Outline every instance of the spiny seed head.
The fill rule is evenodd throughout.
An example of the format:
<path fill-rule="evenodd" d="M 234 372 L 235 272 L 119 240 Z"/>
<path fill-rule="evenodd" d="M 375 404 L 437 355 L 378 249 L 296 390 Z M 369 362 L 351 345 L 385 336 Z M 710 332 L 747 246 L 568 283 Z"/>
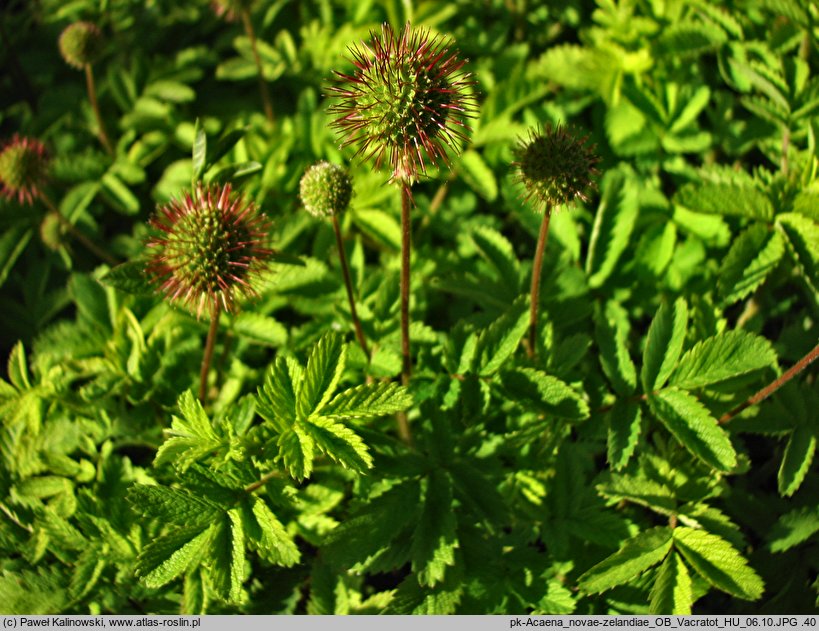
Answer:
<path fill-rule="evenodd" d="M 349 205 L 353 191 L 351 178 L 347 170 L 340 166 L 326 161 L 321 161 L 307 168 L 300 181 L 300 197 L 306 210 L 316 217 L 327 217 L 343 213 Z"/>
<path fill-rule="evenodd" d="M 42 187 L 47 177 L 49 165 L 49 161 L 45 147 L 40 141 L 15 134 L 0 152 L 0 183 L 2 183 L 2 194 L 8 198 L 16 198 L 20 204 L 31 204 L 40 196 Z"/>
<path fill-rule="evenodd" d="M 516 161 L 512 164 L 518 169 L 518 180 L 525 188 L 527 201 L 533 198 L 543 206 L 550 205 L 568 204 L 578 198 L 587 201 L 586 190 L 593 185 L 593 176 L 598 173 L 594 165 L 600 160 L 586 144 L 587 137 L 576 137 L 560 125 L 553 127 L 549 124 L 544 132 L 530 130 L 528 139 L 521 139 L 515 150 Z"/>
<path fill-rule="evenodd" d="M 426 163 L 448 165 L 447 148 L 456 154 L 468 128 L 464 120 L 470 118 L 474 108 L 471 75 L 462 71 L 465 61 L 460 59 L 450 39 L 436 35 L 432 37 L 427 29 L 413 30 L 408 22 L 397 37 L 389 25 L 383 23 L 380 34 L 372 31 L 370 44 L 349 48 L 356 71 L 351 75 L 336 73 L 337 81 L 328 91 L 338 100 L 329 110 L 336 117 L 332 124 L 343 138 L 344 146 L 352 144 L 358 147 L 356 155 L 374 159 L 376 170 L 387 160 L 392 170 L 392 179 L 412 183 L 422 174 L 426 174 Z"/>
<path fill-rule="evenodd" d="M 71 24 L 64 29 L 59 38 L 58 44 L 61 55 L 67 64 L 82 70 L 86 65 L 92 64 L 98 60 L 102 52 L 103 40 L 101 31 L 95 24 L 85 21 L 80 21 Z"/>
<path fill-rule="evenodd" d="M 273 252 L 265 247 L 270 224 L 257 210 L 253 202 L 245 202 L 241 195 L 232 195 L 230 185 L 205 187 L 200 184 L 192 194 L 186 193 L 182 200 L 173 200 L 160 208 L 149 222 L 156 232 L 146 245 L 154 251 L 146 270 L 162 292 L 173 302 L 181 302 L 196 309 L 198 318 L 205 306 L 212 312 L 222 308 L 228 312 L 234 311 L 237 295 L 257 295 L 252 285 L 257 275 L 265 268 Z"/>

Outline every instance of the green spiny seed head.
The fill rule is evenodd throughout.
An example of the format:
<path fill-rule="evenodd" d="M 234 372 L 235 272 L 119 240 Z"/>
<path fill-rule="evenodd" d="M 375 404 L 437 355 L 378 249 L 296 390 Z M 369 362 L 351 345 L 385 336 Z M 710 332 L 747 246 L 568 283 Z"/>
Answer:
<path fill-rule="evenodd" d="M 300 181 L 300 197 L 306 210 L 316 217 L 327 217 L 343 213 L 349 205 L 353 191 L 351 178 L 347 170 L 340 166 L 326 161 L 321 161 L 307 168 Z"/>
<path fill-rule="evenodd" d="M 199 186 L 193 194 L 186 194 L 183 200 L 173 200 L 159 210 L 150 223 L 157 233 L 147 244 L 154 251 L 146 272 L 172 302 L 182 302 L 197 309 L 197 317 L 207 305 L 210 312 L 222 308 L 229 313 L 235 310 L 235 300 L 238 294 L 255 295 L 252 283 L 270 259 L 272 251 L 264 247 L 269 227 L 267 220 L 256 212 L 254 204 L 245 202 L 241 196 L 232 195 L 230 184 L 220 188 Z"/>
<path fill-rule="evenodd" d="M 95 24 L 84 21 L 72 23 L 61 32 L 58 43 L 60 52 L 64 60 L 71 66 L 81 69 L 97 61 L 101 55 L 103 43 L 103 38 L 100 30 Z"/>
<path fill-rule="evenodd" d="M 533 198 L 543 206 L 550 205 L 568 204 L 577 198 L 587 201 L 586 190 L 593 185 L 593 177 L 597 172 L 595 165 L 599 159 L 586 144 L 587 137 L 577 138 L 559 125 L 553 127 L 549 125 L 544 132 L 530 130 L 529 139 L 521 140 L 515 151 L 518 180 L 525 188 L 527 200 Z"/>
<path fill-rule="evenodd" d="M 19 136 L 16 133 L 0 152 L 0 183 L 2 187 L 1 193 L 8 198 L 16 198 L 20 204 L 31 204 L 40 194 L 48 173 L 49 163 L 45 146 L 38 140 Z"/>
<path fill-rule="evenodd" d="M 461 71 L 465 63 L 453 49 L 451 41 L 422 29 L 414 30 L 407 23 L 399 36 L 385 23 L 379 33 L 372 32 L 370 42 L 350 49 L 355 70 L 352 75 L 337 73 L 337 83 L 329 88 L 330 94 L 338 100 L 329 111 L 336 116 L 333 126 L 340 132 L 345 145 L 357 145 L 357 154 L 374 159 L 376 170 L 387 160 L 392 170 L 392 179 L 411 183 L 426 172 L 426 164 L 448 164 L 448 152 L 457 153 L 468 129 L 464 120 L 470 117 L 474 107 L 473 82 L 470 74 Z"/>

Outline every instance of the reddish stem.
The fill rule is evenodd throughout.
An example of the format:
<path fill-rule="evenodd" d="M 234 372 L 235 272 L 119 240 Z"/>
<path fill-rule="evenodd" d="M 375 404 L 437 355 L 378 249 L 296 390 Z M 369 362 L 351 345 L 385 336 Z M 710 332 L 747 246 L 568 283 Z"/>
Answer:
<path fill-rule="evenodd" d="M 345 251 L 339 223 L 336 215 L 334 213 L 332 219 L 342 271 L 344 281 L 348 300 L 355 331 L 356 337 L 368 361 L 371 357 L 370 353 L 357 312 L 352 286 L 352 283 Z"/>
<path fill-rule="evenodd" d="M 412 369 L 410 350 L 409 315 L 411 243 L 411 225 L 410 210 L 412 202 L 410 184 L 406 181 L 401 181 L 402 204 L 401 215 L 401 230 L 402 234 L 401 253 L 400 300 L 401 323 L 402 383 L 405 387 L 409 385 Z M 412 445 L 412 437 L 406 413 L 401 412 L 397 415 L 398 431 L 400 437 L 408 445 Z"/>
<path fill-rule="evenodd" d="M 270 96 L 263 72 L 263 67 L 259 53 L 258 54 L 257 40 L 249 12 L 246 8 L 241 11 L 241 16 L 246 34 L 250 42 L 252 52 L 256 66 L 257 66 L 258 78 L 261 96 L 266 117 L 271 124 L 274 122 L 274 115 Z"/>
<path fill-rule="evenodd" d="M 816 346 L 781 376 L 760 390 L 750 397 L 744 402 L 729 412 L 723 415 L 719 420 L 719 424 L 724 424 L 730 421 L 736 416 L 749 407 L 757 404 L 763 401 L 800 373 L 819 357 L 819 343 Z"/>
<path fill-rule="evenodd" d="M 536 356 L 537 329 L 540 285 L 542 263 L 548 236 L 549 227 L 552 208 L 551 204 L 547 204 L 544 213 L 540 229 L 533 266 L 531 287 L 530 318 L 528 340 L 528 354 L 533 360 Z"/>

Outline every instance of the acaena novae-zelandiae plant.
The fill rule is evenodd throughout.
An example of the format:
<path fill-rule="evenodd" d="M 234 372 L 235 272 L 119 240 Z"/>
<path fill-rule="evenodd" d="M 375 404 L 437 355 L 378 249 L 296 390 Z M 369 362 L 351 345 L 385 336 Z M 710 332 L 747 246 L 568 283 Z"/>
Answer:
<path fill-rule="evenodd" d="M 368 360 L 370 359 L 370 353 L 357 312 L 351 278 L 338 218 L 348 207 L 353 193 L 352 180 L 347 170 L 340 166 L 326 161 L 319 161 L 306 169 L 300 181 L 300 198 L 306 210 L 315 217 L 331 219 L 336 239 L 342 273 L 355 332 L 357 340 Z"/>
<path fill-rule="evenodd" d="M 473 81 L 470 73 L 463 71 L 465 62 L 453 48 L 452 40 L 423 29 L 413 29 L 408 22 L 398 36 L 388 24 L 382 24 L 380 33 L 371 32 L 370 42 L 349 48 L 355 69 L 352 74 L 337 73 L 337 82 L 328 89 L 337 102 L 329 110 L 335 117 L 333 125 L 342 137 L 344 146 L 353 145 L 357 147 L 356 155 L 372 161 L 376 170 L 388 163 L 392 179 L 400 188 L 402 197 L 401 228 L 402 235 L 401 290 L 402 383 L 407 386 L 411 373 L 409 326 L 409 304 L 412 186 L 421 175 L 426 175 L 427 164 L 448 166 L 448 153 L 457 153 L 466 138 L 466 119 L 470 117 L 474 107 Z M 400 422 L 400 432 L 406 441 L 410 440 L 409 427 Z"/>
<path fill-rule="evenodd" d="M 266 247 L 270 224 L 253 202 L 246 201 L 242 195 L 233 192 L 230 184 L 205 186 L 200 183 L 192 193 L 186 192 L 182 198 L 173 200 L 160 207 L 149 222 L 155 233 L 147 243 L 151 255 L 145 271 L 171 303 L 182 304 L 194 309 L 198 319 L 205 310 L 211 319 L 200 374 L 199 399 L 204 402 L 207 394 L 207 380 L 221 311 L 233 313 L 239 296 L 257 296 L 254 284 L 271 259 L 273 251 Z"/>
<path fill-rule="evenodd" d="M 543 212 L 532 272 L 530 314 L 527 352 L 532 359 L 536 355 L 537 327 L 541 269 L 549 228 L 551 213 L 556 206 L 570 204 L 576 199 L 587 201 L 586 190 L 594 184 L 593 178 L 597 173 L 595 166 L 599 159 L 587 144 L 587 137 L 578 137 L 560 125 L 547 125 L 545 131 L 530 131 L 528 138 L 520 140 L 515 150 L 517 177 L 525 192 L 525 199 Z"/>
<path fill-rule="evenodd" d="M 90 22 L 84 21 L 79 21 L 71 24 L 64 29 L 59 37 L 58 44 L 61 55 L 67 64 L 79 70 L 83 70 L 85 74 L 87 91 L 90 104 L 97 123 L 97 132 L 100 142 L 109 154 L 113 154 L 113 147 L 107 134 L 100 110 L 98 102 L 92 65 L 98 60 L 102 53 L 104 41 L 102 33 L 98 26 Z"/>
<path fill-rule="evenodd" d="M 9 199 L 14 199 L 21 205 L 32 205 L 39 200 L 49 211 L 42 220 L 41 233 L 48 234 L 58 234 L 51 229 L 44 231 L 42 226 L 58 226 L 58 231 L 65 231 L 80 242 L 90 251 L 103 260 L 112 265 L 117 263 L 116 259 L 95 243 L 73 225 L 59 210 L 46 192 L 45 185 L 49 178 L 51 160 L 46 147 L 40 140 L 15 134 L 0 150 L 0 194 Z"/>

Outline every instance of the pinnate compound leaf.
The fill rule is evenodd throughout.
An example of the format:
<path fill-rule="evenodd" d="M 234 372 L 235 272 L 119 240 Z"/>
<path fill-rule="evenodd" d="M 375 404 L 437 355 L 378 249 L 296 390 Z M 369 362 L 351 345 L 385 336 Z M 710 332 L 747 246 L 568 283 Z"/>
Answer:
<path fill-rule="evenodd" d="M 618 399 L 608 414 L 608 437 L 607 441 L 608 453 L 608 460 L 612 469 L 616 471 L 624 468 L 635 451 L 639 438 L 641 427 L 641 409 L 638 403 Z"/>
<path fill-rule="evenodd" d="M 335 420 L 318 416 L 312 416 L 309 421 L 303 423 L 302 427 L 312 440 L 317 449 L 344 467 L 360 473 L 364 473 L 373 466 L 373 461 L 363 440 L 354 431 Z"/>
<path fill-rule="evenodd" d="M 456 530 L 456 519 L 452 504 L 453 500 L 452 481 L 447 473 L 435 468 L 428 478 L 424 501 L 420 517 L 413 534 L 412 547 L 412 569 L 416 574 L 419 584 L 432 587 L 442 581 L 447 567 L 455 564 L 454 552 L 458 545 Z"/>
<path fill-rule="evenodd" d="M 649 612 L 654 615 L 663 614 L 690 615 L 693 601 L 692 582 L 689 572 L 682 559 L 676 552 L 672 552 L 666 558 L 658 573 L 656 581 L 650 594 Z"/>
<path fill-rule="evenodd" d="M 638 576 L 646 570 L 660 562 L 665 558 L 672 546 L 672 530 L 666 527 L 657 527 L 645 531 L 626 541 L 621 549 L 583 574 L 578 580 L 579 587 L 587 593 L 600 593 L 627 583 Z"/>
<path fill-rule="evenodd" d="M 501 377 L 503 386 L 509 395 L 520 403 L 555 416 L 572 420 L 583 420 L 589 416 L 589 408 L 587 402 L 574 390 L 567 384 L 559 379 L 541 371 L 530 368 L 521 368 L 515 370 L 504 372 Z"/>
<path fill-rule="evenodd" d="M 345 390 L 336 395 L 322 410 L 321 417 L 329 419 L 370 419 L 403 411 L 410 407 L 412 403 L 411 395 L 407 389 L 395 383 L 381 383 L 367 384 Z"/>
<path fill-rule="evenodd" d="M 777 478 L 779 493 L 787 497 L 792 496 L 800 487 L 806 476 L 814 457 L 817 439 L 815 431 L 811 427 L 804 425 L 799 425 L 791 434 L 779 469 Z"/>
<path fill-rule="evenodd" d="M 641 374 L 641 379 L 645 393 L 649 394 L 665 385 L 679 358 L 685 338 L 688 316 L 688 308 L 686 302 L 680 297 L 673 305 L 664 302 L 657 312 L 649 328 L 643 356 L 643 364 Z"/>
<path fill-rule="evenodd" d="M 174 416 L 171 425 L 171 429 L 165 432 L 170 436 L 158 450 L 154 462 L 155 466 L 160 466 L 167 463 L 173 463 L 185 470 L 198 460 L 220 447 L 223 441 L 215 432 L 211 422 L 198 399 L 194 397 L 191 391 L 187 390 L 178 398 L 178 405 L 182 418 Z"/>
<path fill-rule="evenodd" d="M 716 588 L 739 598 L 747 600 L 758 600 L 764 591 L 764 582 L 748 564 L 745 558 L 729 543 L 716 535 L 697 529 L 681 526 L 674 529 L 673 533 L 675 549 L 681 553 L 688 564 L 692 567 L 707 581 Z"/>
<path fill-rule="evenodd" d="M 366 560 L 385 548 L 411 524 L 417 523 L 420 501 L 420 486 L 416 480 L 409 480 L 393 487 L 371 500 L 327 535 L 324 542 L 328 557 L 341 566 L 347 567 Z"/>
<path fill-rule="evenodd" d="M 252 508 L 252 513 L 255 522 L 260 530 L 257 548 L 261 556 L 270 562 L 287 567 L 291 567 L 300 561 L 300 552 L 291 537 L 264 501 L 260 498 L 255 498 Z M 251 536 L 250 540 L 255 540 Z"/>
<path fill-rule="evenodd" d="M 696 398 L 687 392 L 673 388 L 668 388 L 649 395 L 648 399 L 651 410 L 679 442 L 695 456 L 713 468 L 724 471 L 728 471 L 736 466 L 736 454 L 728 435 L 718 424 L 716 420 Z"/>
<path fill-rule="evenodd" d="M 147 545 L 139 555 L 135 568 L 136 574 L 141 577 L 146 586 L 150 588 L 160 588 L 185 572 L 191 564 L 199 560 L 213 535 L 213 525 L 204 529 L 200 526 L 193 526 L 180 528 L 168 534 L 161 536 Z"/>
<path fill-rule="evenodd" d="M 600 353 L 600 360 L 602 367 L 614 390 L 618 395 L 628 396 L 634 393 L 637 385 L 637 378 L 635 365 L 629 354 L 626 344 L 629 329 L 628 316 L 625 309 L 613 301 L 608 301 L 603 310 L 598 310 L 595 316 L 595 332 L 596 340 Z"/>
<path fill-rule="evenodd" d="M 778 358 L 769 341 L 760 336 L 737 329 L 701 341 L 684 354 L 670 380 L 670 384 L 685 389 L 698 388 L 716 383 L 774 365 Z"/>
<path fill-rule="evenodd" d="M 482 376 L 490 376 L 499 370 L 506 361 L 510 358 L 517 348 L 528 327 L 528 314 L 524 300 L 518 299 L 507 312 L 482 331 L 478 339 L 475 360 L 475 371 Z"/>
<path fill-rule="evenodd" d="M 758 223 L 751 226 L 735 240 L 724 259 L 719 272 L 718 289 L 725 305 L 731 304 L 743 298 L 755 290 L 775 268 L 784 254 L 784 241 L 780 232 L 771 230 L 764 224 Z"/>
<path fill-rule="evenodd" d="M 312 350 L 308 359 L 307 366 L 296 399 L 296 410 L 299 418 L 305 419 L 312 414 L 320 412 L 322 408 L 331 398 L 341 377 L 345 365 L 346 347 L 340 335 L 335 332 L 331 332 L 322 337 Z"/>
<path fill-rule="evenodd" d="M 782 516 L 776 523 L 771 530 L 770 548 L 772 552 L 783 552 L 806 541 L 817 532 L 819 532 L 819 505 L 814 505 L 801 508 L 790 512 Z"/>
<path fill-rule="evenodd" d="M 162 522 L 181 526 L 206 525 L 210 523 L 222 512 L 220 508 L 206 499 L 195 495 L 186 489 L 178 489 L 155 485 L 136 484 L 129 489 L 127 498 L 133 509 L 145 517 L 158 519 Z"/>

